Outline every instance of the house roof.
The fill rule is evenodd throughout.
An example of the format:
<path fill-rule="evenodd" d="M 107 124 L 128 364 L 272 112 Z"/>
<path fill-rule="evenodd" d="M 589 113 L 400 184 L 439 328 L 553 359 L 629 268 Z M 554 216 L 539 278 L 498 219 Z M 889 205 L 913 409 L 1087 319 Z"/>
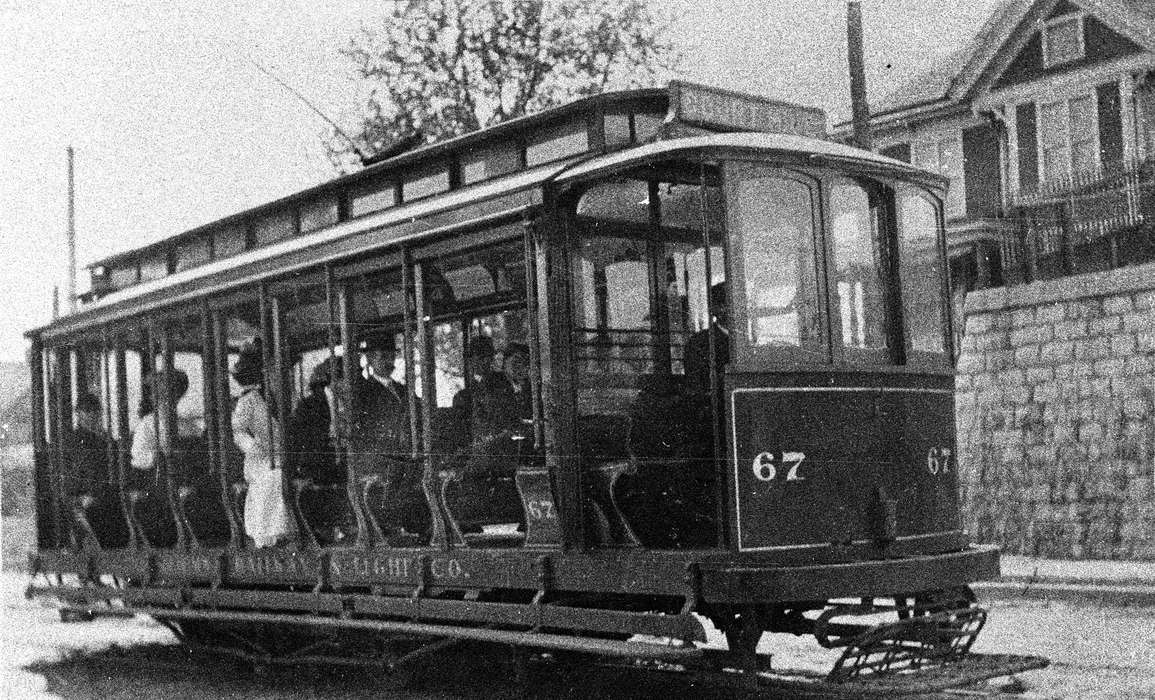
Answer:
<path fill-rule="evenodd" d="M 1059 0 L 1003 0 L 992 12 L 970 41 L 944 57 L 939 57 L 876 103 L 872 111 L 872 121 L 884 123 L 900 113 L 963 105 L 971 98 L 1016 33 L 1033 17 L 1048 11 Z M 1071 0 L 1119 33 L 1134 41 L 1146 50 L 1155 52 L 1155 3 L 1150 0 Z"/>

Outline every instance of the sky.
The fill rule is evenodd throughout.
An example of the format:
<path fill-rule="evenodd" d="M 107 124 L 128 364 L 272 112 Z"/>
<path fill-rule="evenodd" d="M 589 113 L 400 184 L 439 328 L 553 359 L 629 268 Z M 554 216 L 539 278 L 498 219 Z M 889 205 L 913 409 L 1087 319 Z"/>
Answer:
<path fill-rule="evenodd" d="M 27 350 L 23 332 L 50 321 L 53 285 L 65 288 L 66 146 L 75 148 L 76 220 L 80 289 L 87 288 L 85 265 L 115 252 L 147 244 L 335 177 L 321 143 L 327 125 L 312 111 L 252 65 L 253 60 L 272 70 L 340 124 L 352 125 L 364 98 L 339 51 L 358 28 L 379 16 L 382 0 L 170 0 L 160 3 L 149 0 L 0 0 L 0 361 L 19 361 Z M 679 77 L 827 108 L 834 117 L 848 112 L 844 0 L 652 0 L 678 15 L 671 37 L 686 57 Z M 920 67 L 967 42 L 998 1 L 863 0 L 868 96 L 878 100 Z"/>

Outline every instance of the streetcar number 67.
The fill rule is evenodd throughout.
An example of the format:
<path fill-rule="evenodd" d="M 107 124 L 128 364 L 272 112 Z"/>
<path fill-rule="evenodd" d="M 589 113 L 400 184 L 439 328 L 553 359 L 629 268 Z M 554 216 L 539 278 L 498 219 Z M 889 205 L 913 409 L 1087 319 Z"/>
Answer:
<path fill-rule="evenodd" d="M 807 456 L 802 452 L 789 451 L 780 453 L 763 452 L 758 454 L 754 459 L 752 465 L 754 477 L 760 481 L 767 482 L 775 480 L 778 476 L 780 471 L 785 470 L 785 481 L 799 481 L 805 478 L 799 474 L 799 468 Z"/>

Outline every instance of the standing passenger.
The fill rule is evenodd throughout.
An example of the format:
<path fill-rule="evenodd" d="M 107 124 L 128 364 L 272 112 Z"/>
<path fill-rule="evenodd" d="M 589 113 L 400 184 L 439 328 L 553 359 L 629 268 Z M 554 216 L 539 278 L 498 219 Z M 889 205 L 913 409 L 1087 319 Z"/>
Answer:
<path fill-rule="evenodd" d="M 244 347 L 232 372 L 234 378 L 242 388 L 242 393 L 235 406 L 231 420 L 234 442 L 244 455 L 243 472 L 248 486 L 244 506 L 244 529 L 256 547 L 268 547 L 287 540 L 292 532 L 286 508 L 283 490 L 282 471 L 276 451 L 281 442 L 280 427 L 272 416 L 264 396 L 264 376 L 259 342 L 255 342 Z"/>

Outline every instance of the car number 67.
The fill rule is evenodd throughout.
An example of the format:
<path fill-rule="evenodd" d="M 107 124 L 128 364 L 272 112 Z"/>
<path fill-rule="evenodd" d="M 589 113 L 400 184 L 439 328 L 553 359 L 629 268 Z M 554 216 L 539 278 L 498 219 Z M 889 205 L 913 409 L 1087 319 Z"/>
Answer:
<path fill-rule="evenodd" d="M 805 479 L 799 472 L 799 468 L 807 456 L 802 452 L 789 451 L 780 453 L 762 452 L 755 457 L 752 464 L 753 474 L 758 481 L 769 482 L 775 480 L 781 470 L 786 470 L 785 481 L 800 481 Z"/>

